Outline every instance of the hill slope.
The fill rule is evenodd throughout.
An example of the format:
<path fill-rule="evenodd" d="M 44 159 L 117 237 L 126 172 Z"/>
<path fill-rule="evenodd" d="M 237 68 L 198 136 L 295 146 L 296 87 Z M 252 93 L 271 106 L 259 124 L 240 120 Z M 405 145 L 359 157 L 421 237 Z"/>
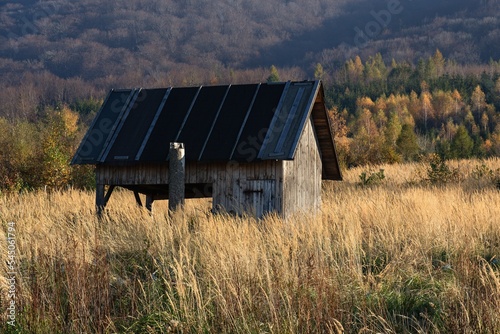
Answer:
<path fill-rule="evenodd" d="M 355 54 L 370 55 L 380 51 L 386 59 L 393 58 L 412 61 L 439 48 L 446 56 L 463 63 L 485 62 L 492 58 L 498 59 L 500 55 L 499 2 L 494 0 L 475 2 L 464 0 L 419 1 L 405 0 L 312 0 L 281 1 L 275 0 L 258 1 L 226 0 L 217 1 L 189 0 L 180 2 L 155 0 L 100 1 L 94 0 L 70 1 L 45 1 L 26 0 L 3 2 L 0 6 L 0 75 L 15 74 L 25 71 L 46 70 L 60 77 L 79 77 L 89 80 L 128 73 L 133 77 L 168 71 L 180 66 L 248 68 L 271 65 L 309 67 L 311 63 L 343 61 Z"/>

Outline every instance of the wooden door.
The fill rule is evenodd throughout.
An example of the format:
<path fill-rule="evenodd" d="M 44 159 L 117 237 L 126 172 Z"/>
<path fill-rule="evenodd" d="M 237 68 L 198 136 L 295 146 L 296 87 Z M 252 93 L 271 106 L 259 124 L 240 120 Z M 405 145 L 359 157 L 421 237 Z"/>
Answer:
<path fill-rule="evenodd" d="M 245 186 L 243 190 L 244 196 L 244 207 L 247 212 L 259 218 L 265 214 L 276 210 L 275 205 L 275 180 L 273 179 L 271 180 L 248 180 L 245 182 Z"/>

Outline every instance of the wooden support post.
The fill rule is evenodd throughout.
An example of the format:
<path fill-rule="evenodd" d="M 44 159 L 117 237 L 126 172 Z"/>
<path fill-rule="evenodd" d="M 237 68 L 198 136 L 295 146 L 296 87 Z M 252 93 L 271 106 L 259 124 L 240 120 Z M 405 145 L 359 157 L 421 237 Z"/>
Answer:
<path fill-rule="evenodd" d="M 170 143 L 169 158 L 169 210 L 171 211 L 176 210 L 179 206 L 183 206 L 185 202 L 185 151 L 183 143 L 177 143 L 173 142 Z"/>
<path fill-rule="evenodd" d="M 105 196 L 104 199 L 104 206 L 106 206 L 112 193 L 115 188 L 115 185 L 111 185 L 110 187 L 109 185 L 108 191 L 107 191 Z"/>
<path fill-rule="evenodd" d="M 154 195 L 152 194 L 147 194 L 146 197 L 146 206 L 147 210 L 152 211 L 152 205 L 154 201 Z"/>
<path fill-rule="evenodd" d="M 99 219 L 102 218 L 102 214 L 107 203 L 115 187 L 114 185 L 109 186 L 109 187 L 106 193 L 105 189 L 105 185 L 103 184 L 96 184 L 96 207 L 97 215 Z"/>
<path fill-rule="evenodd" d="M 134 191 L 134 195 L 136 200 L 137 205 L 141 207 L 143 206 L 142 203 L 139 193 L 136 191 Z"/>
<path fill-rule="evenodd" d="M 106 204 L 104 190 L 105 192 L 105 185 L 103 184 L 96 184 L 96 200 L 95 202 L 96 206 L 96 210 L 98 218 L 102 218 L 102 213 Z"/>

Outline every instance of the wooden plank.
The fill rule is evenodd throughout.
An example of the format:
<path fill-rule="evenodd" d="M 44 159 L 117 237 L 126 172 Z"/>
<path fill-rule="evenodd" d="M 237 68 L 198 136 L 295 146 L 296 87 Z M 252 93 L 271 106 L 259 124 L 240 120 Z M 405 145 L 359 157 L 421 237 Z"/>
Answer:
<path fill-rule="evenodd" d="M 218 177 L 218 169 L 215 169 L 211 172 L 213 180 L 212 184 L 213 184 L 212 205 L 213 210 L 218 211 L 224 206 L 224 203 L 222 203 L 222 198 L 223 198 L 221 193 L 223 189 L 224 185 L 221 182 Z"/>
<path fill-rule="evenodd" d="M 241 204 L 242 198 L 242 178 L 245 179 L 245 171 L 241 169 L 246 167 L 243 165 L 235 162 L 227 165 L 227 173 L 223 176 L 226 180 L 225 183 L 227 187 L 228 191 L 227 195 L 228 207 L 235 212 L 239 214 L 243 212 Z"/>
<path fill-rule="evenodd" d="M 212 177 L 213 179 L 213 170 L 215 169 L 219 169 L 218 164 L 209 164 L 203 163 L 205 164 L 197 164 L 198 174 L 197 172 L 199 182 L 197 183 L 208 183 L 208 182 Z"/>
<path fill-rule="evenodd" d="M 114 187 L 116 186 L 112 185 L 108 188 L 108 192 L 107 190 L 105 197 L 104 195 L 104 206 L 106 206 L 114 189 L 116 188 Z"/>
<path fill-rule="evenodd" d="M 218 168 L 214 174 L 217 178 L 217 181 L 221 187 L 220 192 L 220 202 L 224 209 L 229 212 L 240 213 L 235 206 L 234 199 L 234 191 L 233 187 L 234 185 L 232 172 L 238 167 L 232 164 L 228 166 L 224 166 L 224 168 Z"/>
<path fill-rule="evenodd" d="M 233 166 L 233 195 L 232 204 L 234 208 L 237 212 L 241 214 L 245 211 L 245 195 L 243 191 L 245 190 L 247 186 L 249 167 L 247 163 L 240 163 Z"/>
<path fill-rule="evenodd" d="M 311 176 L 314 175 L 314 148 L 312 145 L 312 141 L 314 140 L 314 137 L 312 129 L 312 124 L 310 118 L 306 124 L 307 132 L 306 148 L 305 152 L 307 152 L 309 156 L 305 157 L 305 161 L 307 165 L 305 171 L 310 176 L 306 178 L 304 174 L 303 177 L 304 182 L 307 187 L 307 197 L 303 196 L 302 200 L 306 209 L 311 206 L 311 210 L 314 210 L 313 205 L 314 201 L 315 191 L 313 179 Z"/>
<path fill-rule="evenodd" d="M 255 212 L 256 217 L 260 218 L 263 214 L 263 202 L 262 202 L 264 194 L 263 191 L 264 191 L 263 186 L 264 181 L 262 180 L 256 180 L 254 185 L 251 190 L 256 191 L 252 194 L 254 194 L 253 199 L 253 208 L 252 208 Z"/>
<path fill-rule="evenodd" d="M 192 180 L 192 164 L 190 162 L 186 162 L 186 183 L 195 183 Z"/>
<path fill-rule="evenodd" d="M 275 189 L 275 207 L 278 214 L 283 217 L 283 161 L 276 161 L 275 163 L 276 175 L 276 179 L 277 181 L 274 187 Z"/>
<path fill-rule="evenodd" d="M 275 192 L 275 185 L 276 181 L 274 180 L 270 180 L 267 184 L 265 188 L 265 194 L 267 194 L 267 198 L 266 196 L 265 201 L 266 204 L 264 210 L 268 213 L 276 210 L 276 208 L 274 204 Z"/>
<path fill-rule="evenodd" d="M 299 151 L 299 159 L 295 159 L 294 164 L 294 168 L 296 172 L 296 205 L 297 211 L 306 211 L 306 204 L 304 201 L 304 192 L 307 192 L 309 190 L 306 186 L 307 180 L 304 179 L 304 172 L 307 168 L 307 154 L 304 154 L 307 149 L 308 135 L 308 129 L 306 124 L 304 131 L 304 136 L 301 138 L 302 144 Z"/>
<path fill-rule="evenodd" d="M 103 184 L 96 184 L 96 196 L 95 200 L 96 210 L 98 218 L 102 218 L 102 213 L 105 207 L 105 200 L 104 189 L 105 185 Z"/>
<path fill-rule="evenodd" d="M 194 179 L 194 182 L 192 183 L 200 183 L 200 181 L 198 177 L 198 165 L 197 163 L 193 163 L 192 166 L 192 170 L 191 172 Z"/>
<path fill-rule="evenodd" d="M 161 175 L 161 184 L 168 184 L 169 172 L 168 166 L 165 164 L 163 164 L 161 170 L 162 170 Z"/>
<path fill-rule="evenodd" d="M 131 167 L 133 166 L 128 166 L 127 169 L 129 170 L 130 174 L 130 182 L 134 184 L 145 184 L 145 180 L 149 174 L 149 170 L 145 167 L 140 165 L 136 168 Z"/>
<path fill-rule="evenodd" d="M 281 197 L 282 205 L 281 203 L 282 211 L 282 215 L 285 219 L 286 218 L 288 211 L 288 170 L 287 172 L 289 162 L 291 161 L 281 161 L 282 177 L 282 190 L 281 194 L 282 198 Z"/>
<path fill-rule="evenodd" d="M 312 165 L 313 160 L 314 162 L 314 156 L 312 156 L 311 141 L 312 131 L 309 123 L 306 127 L 308 132 L 307 137 L 305 143 L 305 150 L 303 156 L 303 161 L 306 167 L 302 168 L 301 167 L 302 173 L 301 177 L 303 185 L 303 191 L 301 191 L 301 200 L 304 210 L 310 210 L 311 205 L 313 197 L 314 188 L 312 186 L 312 178 L 311 178 L 313 170 Z M 306 178 L 306 172 L 309 175 Z"/>
<path fill-rule="evenodd" d="M 153 194 L 147 194 L 146 197 L 146 209 L 150 211 L 152 211 L 152 206 L 154 201 L 154 197 Z"/>
<path fill-rule="evenodd" d="M 223 201 L 224 199 L 223 193 L 225 188 L 225 185 L 219 177 L 219 173 L 221 173 L 222 172 L 218 169 L 214 169 L 212 172 L 212 176 L 214 180 L 213 185 L 214 189 L 213 198 L 213 207 L 218 211 L 222 209 L 222 208 L 226 209 L 226 203 Z"/>

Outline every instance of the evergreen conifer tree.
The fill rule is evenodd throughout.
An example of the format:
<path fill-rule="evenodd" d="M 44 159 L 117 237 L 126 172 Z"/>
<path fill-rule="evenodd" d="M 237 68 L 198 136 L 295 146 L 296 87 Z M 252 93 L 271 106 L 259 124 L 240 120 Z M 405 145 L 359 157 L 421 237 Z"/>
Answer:
<path fill-rule="evenodd" d="M 420 148 L 417 141 L 417 137 L 414 131 L 412 126 L 408 124 L 404 124 L 401 129 L 401 131 L 396 142 L 397 147 L 398 151 L 402 156 L 405 161 L 412 161 L 416 160 L 420 152 Z"/>

